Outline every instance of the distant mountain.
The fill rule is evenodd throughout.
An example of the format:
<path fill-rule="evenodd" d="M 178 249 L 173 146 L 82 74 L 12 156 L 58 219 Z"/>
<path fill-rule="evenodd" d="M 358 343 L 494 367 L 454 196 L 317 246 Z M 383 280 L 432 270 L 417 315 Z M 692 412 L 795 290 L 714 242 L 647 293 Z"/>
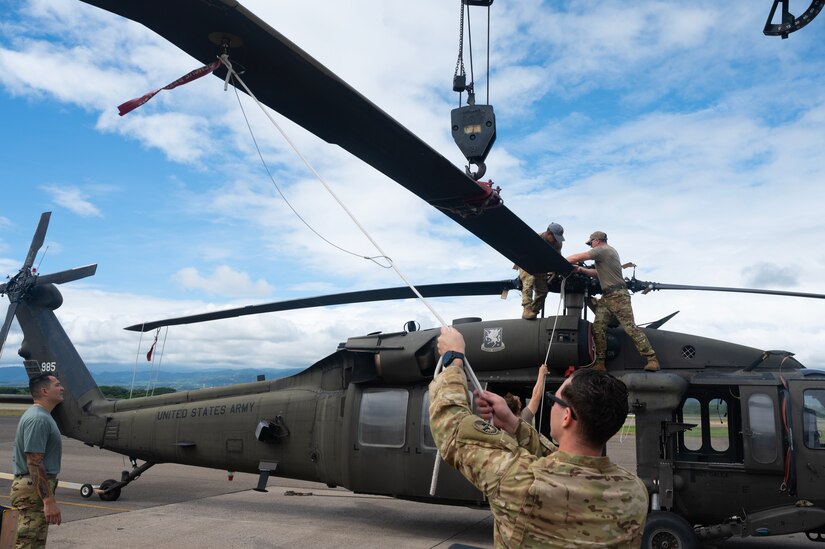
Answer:
<path fill-rule="evenodd" d="M 262 368 L 258 369 L 248 368 L 240 369 L 223 368 L 219 369 L 178 369 L 171 371 L 150 372 L 145 369 L 134 374 L 134 388 L 140 388 L 164 386 L 182 390 L 219 386 L 256 381 L 258 375 L 263 375 L 269 380 L 291 376 L 303 370 L 302 368 L 279 369 L 271 368 Z M 90 371 L 98 385 L 110 385 L 130 387 L 133 381 L 133 369 L 117 366 L 95 365 L 90 367 Z M 23 367 L 0 367 L 0 386 L 25 386 L 29 382 Z"/>

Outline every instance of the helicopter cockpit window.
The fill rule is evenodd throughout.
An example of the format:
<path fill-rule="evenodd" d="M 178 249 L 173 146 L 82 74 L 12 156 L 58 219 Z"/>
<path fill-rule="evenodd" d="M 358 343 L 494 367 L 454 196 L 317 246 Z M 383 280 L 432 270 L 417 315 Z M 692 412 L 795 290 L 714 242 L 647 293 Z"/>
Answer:
<path fill-rule="evenodd" d="M 775 422 L 775 414 L 773 401 L 769 395 L 762 393 L 753 393 L 748 399 L 748 410 L 750 422 L 750 428 L 752 440 L 751 445 L 752 457 L 756 462 L 768 464 L 774 462 L 777 457 L 777 436 Z"/>
<path fill-rule="evenodd" d="M 406 420 L 409 392 L 404 389 L 366 389 L 362 395 L 358 431 L 358 439 L 360 444 L 367 446 L 402 447 L 405 442 Z"/>
<path fill-rule="evenodd" d="M 804 391 L 803 420 L 803 437 L 806 448 L 819 449 L 825 448 L 825 441 L 822 437 L 822 433 L 825 432 L 825 397 L 825 389 L 812 389 Z"/>

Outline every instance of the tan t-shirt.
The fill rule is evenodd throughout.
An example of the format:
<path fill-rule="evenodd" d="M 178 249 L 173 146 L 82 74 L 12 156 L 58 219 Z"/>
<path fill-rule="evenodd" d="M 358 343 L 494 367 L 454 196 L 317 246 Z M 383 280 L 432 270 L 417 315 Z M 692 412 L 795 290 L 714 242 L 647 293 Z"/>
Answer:
<path fill-rule="evenodd" d="M 624 280 L 622 274 L 621 262 L 618 254 L 615 249 L 608 245 L 604 244 L 593 248 L 589 251 L 590 258 L 594 260 L 599 282 L 602 289 L 618 286 L 624 286 Z"/>

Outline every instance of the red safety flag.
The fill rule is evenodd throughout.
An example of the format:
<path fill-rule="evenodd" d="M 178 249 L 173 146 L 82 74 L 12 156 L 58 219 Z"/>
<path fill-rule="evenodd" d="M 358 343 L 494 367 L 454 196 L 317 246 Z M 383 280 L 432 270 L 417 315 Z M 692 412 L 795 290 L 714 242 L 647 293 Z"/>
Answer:
<path fill-rule="evenodd" d="M 193 81 L 199 78 L 215 71 L 221 64 L 221 60 L 217 60 L 209 64 L 194 70 L 178 79 L 166 86 L 148 93 L 140 97 L 126 102 L 118 106 L 119 115 L 123 116 L 147 102 L 161 90 L 170 90 Z"/>
<path fill-rule="evenodd" d="M 152 357 L 158 338 L 160 329 L 158 328 L 155 335 L 153 343 L 150 348 L 146 355 L 147 361 L 151 362 L 152 361 Z"/>

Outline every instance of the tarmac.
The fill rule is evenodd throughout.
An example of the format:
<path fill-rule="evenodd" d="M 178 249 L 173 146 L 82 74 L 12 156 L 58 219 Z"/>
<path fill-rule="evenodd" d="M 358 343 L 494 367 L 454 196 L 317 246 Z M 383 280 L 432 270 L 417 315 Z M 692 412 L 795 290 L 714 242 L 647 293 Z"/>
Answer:
<path fill-rule="evenodd" d="M 489 510 L 412 502 L 379 496 L 359 495 L 340 488 L 330 489 L 326 485 L 271 477 L 266 493 L 256 492 L 257 475 L 235 474 L 230 482 L 226 471 L 171 464 L 160 464 L 148 470 L 137 480 L 123 489 L 118 501 L 104 502 L 95 495 L 88 499 L 81 497 L 79 487 L 85 483 L 98 484 L 107 478 L 119 478 L 121 470 L 131 468 L 125 458 L 107 451 L 89 447 L 75 440 L 65 438 L 61 482 L 56 494 L 63 518 L 62 525 L 49 527 L 48 546 L 62 548 L 150 548 L 201 549 L 234 547 L 267 548 L 303 547 L 340 549 L 374 547 L 446 549 L 457 543 L 485 549 L 492 547 L 493 523 Z M 0 504 L 8 505 L 11 473 L 11 451 L 18 417 L 0 417 Z M 811 547 L 803 534 L 766 539 L 734 540 L 707 546 L 722 549 L 784 547 Z M 635 439 L 621 433 L 609 443 L 608 452 L 615 461 L 631 470 L 635 469 Z"/>

